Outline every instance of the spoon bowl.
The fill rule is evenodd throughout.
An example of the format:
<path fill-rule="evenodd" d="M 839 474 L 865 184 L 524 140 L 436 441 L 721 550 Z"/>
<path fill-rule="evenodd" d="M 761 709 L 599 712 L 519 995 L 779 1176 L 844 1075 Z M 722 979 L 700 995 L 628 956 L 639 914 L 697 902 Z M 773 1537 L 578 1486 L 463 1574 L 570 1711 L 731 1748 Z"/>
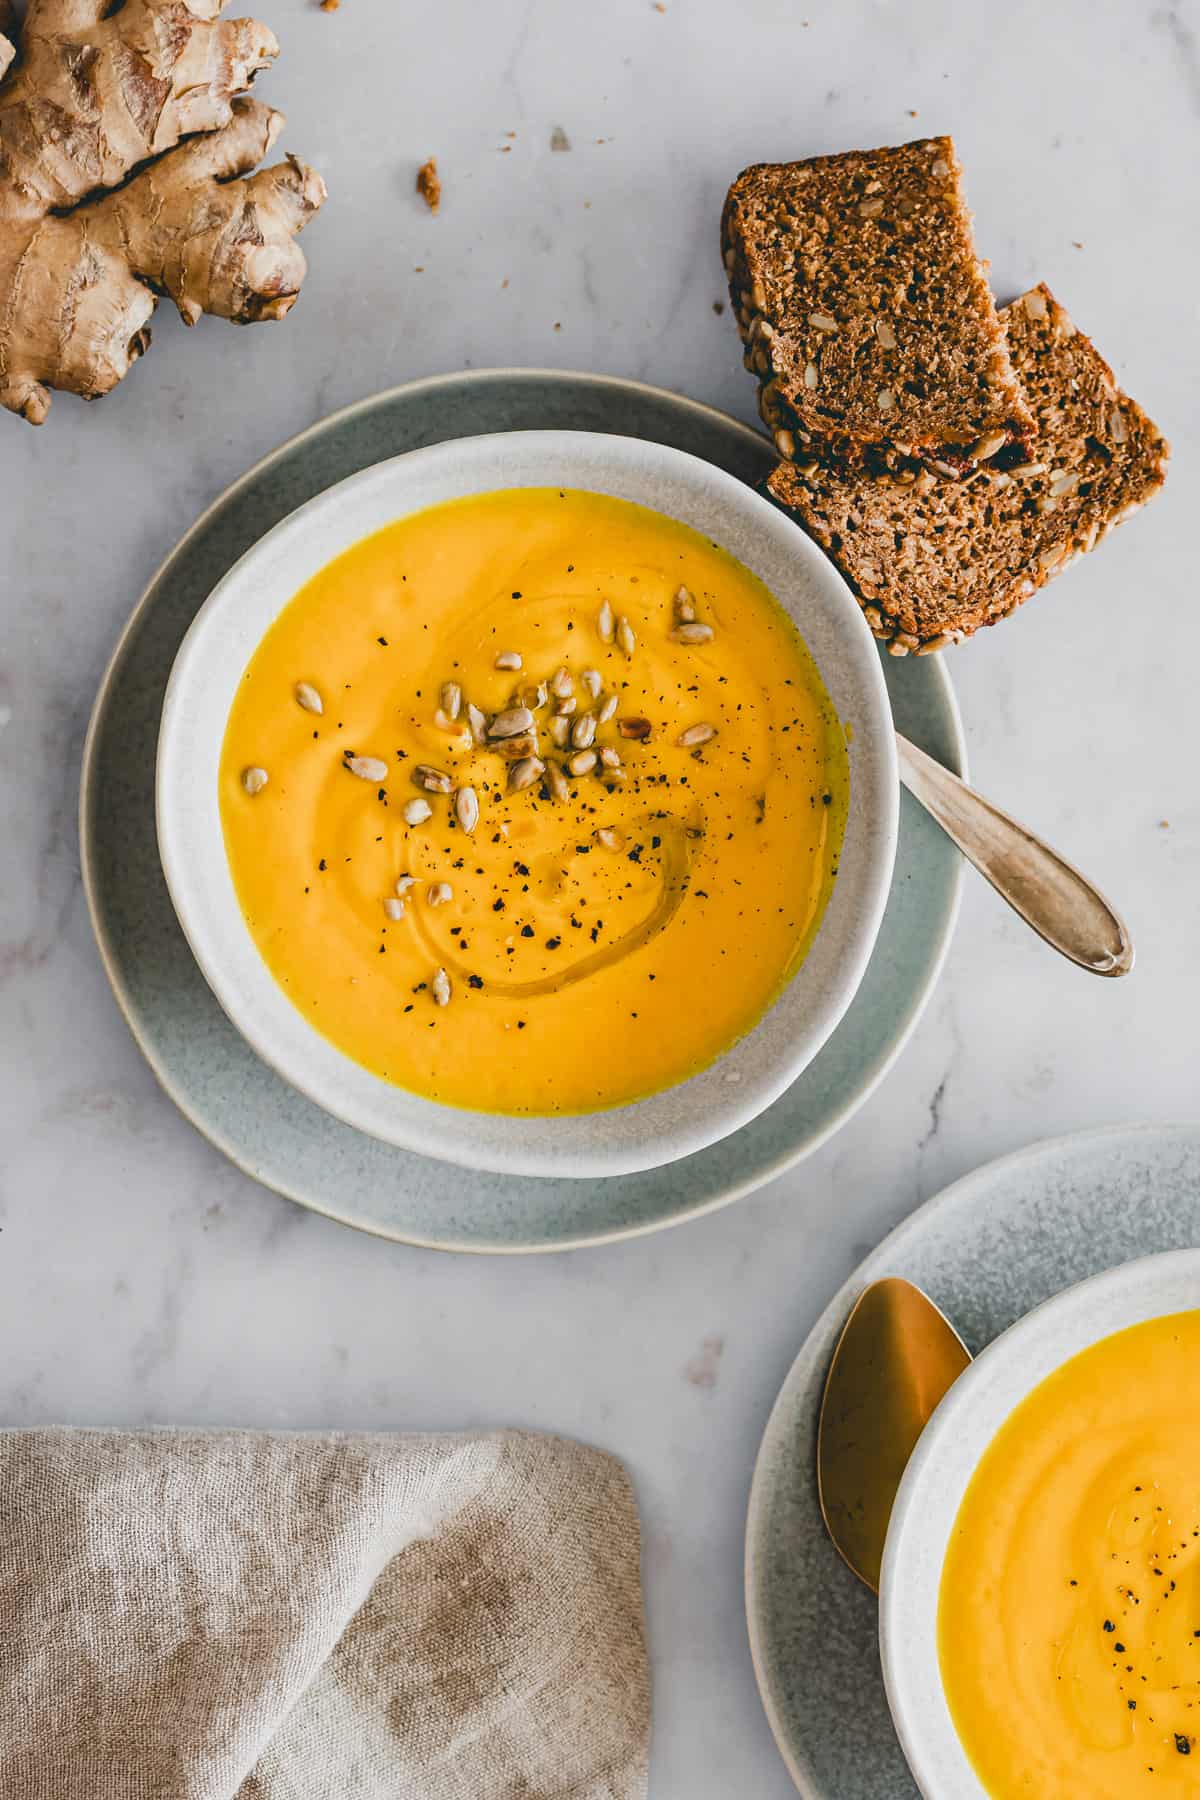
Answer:
<path fill-rule="evenodd" d="M 896 1492 L 918 1439 L 938 1403 L 972 1359 L 946 1317 L 919 1288 L 900 1278 L 885 1278 L 865 1288 L 845 1324 L 826 1379 L 818 1427 L 817 1467 L 820 1508 L 828 1532 L 845 1563 L 872 1591 L 878 1593 L 884 1544 Z"/>

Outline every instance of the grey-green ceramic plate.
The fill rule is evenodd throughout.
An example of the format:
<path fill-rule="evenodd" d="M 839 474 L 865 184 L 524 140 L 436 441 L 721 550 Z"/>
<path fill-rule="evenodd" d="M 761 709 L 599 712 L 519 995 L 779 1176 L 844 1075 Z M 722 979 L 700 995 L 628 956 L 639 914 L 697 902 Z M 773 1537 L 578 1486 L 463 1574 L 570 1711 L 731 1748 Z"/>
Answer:
<path fill-rule="evenodd" d="M 260 1063 L 223 1014 L 193 961 L 171 906 L 158 861 L 154 824 L 155 750 L 163 690 L 180 641 L 204 598 L 237 558 L 282 517 L 341 478 L 400 452 L 447 439 L 496 431 L 564 428 L 616 432 L 673 444 L 754 482 L 774 460 L 765 438 L 722 414 L 669 393 L 622 380 L 546 371 L 485 371 L 420 381 L 360 403 L 315 426 L 252 469 L 201 517 L 155 576 L 120 639 L 96 702 L 85 749 L 81 798 L 81 847 L 85 887 L 98 943 L 119 1004 L 160 1083 L 191 1122 L 242 1169 L 268 1186 L 332 1217 L 393 1239 L 449 1249 L 502 1252 L 559 1249 L 648 1231 L 710 1210 L 761 1185 L 822 1143 L 864 1101 L 901 1049 L 933 988 L 952 931 L 961 880 L 959 854 L 905 794 L 893 887 L 873 958 L 851 1008 L 825 1047 L 792 1088 L 753 1123 L 715 1146 L 656 1171 L 595 1182 L 474 1174 L 382 1144 L 334 1121 Z M 955 770 L 963 767 L 962 731 L 940 657 L 899 661 L 883 659 L 898 728 Z"/>
<path fill-rule="evenodd" d="M 815 1452 L 820 1395 L 834 1347 L 854 1300 L 868 1282 L 890 1275 L 904 1276 L 931 1294 L 975 1353 L 1031 1308 L 1085 1278 L 1144 1255 L 1200 1245 L 1200 1125 L 1172 1127 L 1119 1127 L 1047 1141 L 988 1165 L 950 1186 L 905 1222 L 861 1265 L 818 1321 L 784 1383 L 763 1439 L 751 1491 L 746 1548 L 746 1596 L 751 1646 L 758 1682 L 773 1732 L 796 1786 L 810 1800 L 920 1800 L 892 1728 L 879 1665 L 876 1599 L 849 1573 L 824 1532 L 816 1493 Z"/>

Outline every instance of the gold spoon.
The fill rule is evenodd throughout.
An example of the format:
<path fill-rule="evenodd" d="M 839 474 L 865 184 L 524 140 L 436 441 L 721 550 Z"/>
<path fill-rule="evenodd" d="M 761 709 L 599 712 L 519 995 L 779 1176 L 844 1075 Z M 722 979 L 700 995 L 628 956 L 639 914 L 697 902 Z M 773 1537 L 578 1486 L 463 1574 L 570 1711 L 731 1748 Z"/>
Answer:
<path fill-rule="evenodd" d="M 1073 867 L 1030 831 L 988 801 L 897 732 L 900 780 L 970 861 L 1017 913 L 1046 941 L 1075 964 L 1093 973 L 1111 977 L 1127 974 L 1134 964 L 1134 947 L 1127 927 L 1110 903 Z"/>
<path fill-rule="evenodd" d="M 970 1363 L 970 1355 L 947 1319 L 919 1288 L 897 1277 L 871 1283 L 859 1297 L 841 1333 L 826 1379 L 818 1427 L 817 1467 L 821 1514 L 834 1544 L 851 1570 L 876 1594 L 888 1522 L 901 1477 L 924 1426 L 946 1391 Z"/>

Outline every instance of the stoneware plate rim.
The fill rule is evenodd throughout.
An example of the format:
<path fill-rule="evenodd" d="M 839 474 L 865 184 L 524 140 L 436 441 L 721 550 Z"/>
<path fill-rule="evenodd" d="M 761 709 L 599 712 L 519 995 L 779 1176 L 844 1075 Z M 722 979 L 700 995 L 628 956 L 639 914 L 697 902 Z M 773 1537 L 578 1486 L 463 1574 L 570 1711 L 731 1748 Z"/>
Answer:
<path fill-rule="evenodd" d="M 895 854 L 899 800 L 890 705 L 871 634 L 849 589 L 824 556 L 771 505 L 728 472 L 674 447 L 596 432 L 516 431 L 458 439 L 402 453 L 345 478 L 297 508 L 260 537 L 213 587 L 179 647 L 164 699 L 157 765 L 157 838 L 168 889 L 194 957 L 223 1009 L 256 1054 L 300 1092 L 344 1123 L 402 1149 L 491 1172 L 588 1178 L 641 1172 L 707 1148 L 751 1121 L 791 1085 L 824 1044 L 849 1006 L 869 960 L 889 893 Z M 582 1116 L 516 1117 L 461 1111 L 408 1093 L 358 1065 L 315 1029 L 272 978 L 245 926 L 227 863 L 216 799 L 216 769 L 225 717 L 246 660 L 303 580 L 373 529 L 440 500 L 505 486 L 560 485 L 615 493 L 708 531 L 763 575 L 803 632 L 841 717 L 853 719 L 852 795 L 838 879 L 806 961 L 755 1027 L 695 1077 L 632 1104 Z"/>
<path fill-rule="evenodd" d="M 188 1123 L 247 1178 L 329 1220 L 392 1243 L 455 1254 L 538 1255 L 621 1242 L 679 1225 L 734 1203 L 794 1168 L 835 1135 L 873 1094 L 900 1058 L 929 1003 L 948 954 L 962 903 L 963 861 L 944 847 L 940 862 L 928 850 L 942 847 L 935 833 L 923 848 L 917 809 L 906 804 L 910 830 L 919 832 L 905 874 L 919 884 L 935 866 L 934 929 L 923 946 L 914 985 L 906 986 L 873 1058 L 860 1044 L 811 1119 L 788 1120 L 782 1142 L 743 1144 L 735 1163 L 694 1175 L 685 1164 L 677 1201 L 665 1206 L 658 1196 L 634 1204 L 650 1209 L 631 1217 L 624 1207 L 594 1224 L 581 1218 L 528 1220 L 515 1227 L 496 1216 L 498 1193 L 432 1230 L 393 1214 L 389 1197 L 399 1169 L 355 1199 L 361 1188 L 336 1167 L 322 1180 L 298 1154 L 293 1125 L 275 1117 L 283 1094 L 265 1096 L 254 1120 L 268 1135 L 261 1143 L 237 1114 L 211 1094 L 164 1029 L 164 1015 L 141 992 L 136 949 L 130 949 L 119 890 L 129 879 L 105 867 L 97 834 L 114 703 L 124 695 L 143 641 L 176 582 L 186 584 L 192 564 L 205 554 L 210 535 L 235 520 L 244 505 L 271 511 L 271 487 L 328 453 L 344 468 L 356 459 L 338 448 L 381 427 L 385 442 L 440 442 L 453 433 L 453 405 L 469 408 L 472 420 L 493 406 L 507 425 L 515 413 L 541 421 L 564 410 L 573 427 L 590 412 L 604 420 L 646 416 L 648 433 L 705 437 L 707 456 L 726 455 L 748 481 L 765 475 L 772 462 L 771 444 L 758 429 L 704 402 L 627 377 L 539 367 L 507 367 L 429 375 L 363 396 L 328 414 L 268 451 L 213 498 L 165 554 L 120 626 L 97 689 L 82 752 L 78 816 L 82 885 L 98 953 L 118 1009 L 157 1083 Z M 965 778 L 968 770 L 961 711 L 943 658 L 934 656 L 917 665 L 944 740 L 940 754 Z M 881 1005 L 872 986 L 857 1007 Z M 442 1165 L 418 1162 L 415 1178 Z M 422 410 L 436 409 L 436 423 L 423 423 Z"/>
<path fill-rule="evenodd" d="M 852 1306 L 866 1284 L 884 1275 L 918 1276 L 912 1265 L 925 1259 L 923 1279 L 940 1270 L 936 1286 L 953 1287 L 968 1262 L 990 1196 L 999 1197 L 1000 1225 L 1043 1183 L 1103 1156 L 1105 1169 L 1120 1161 L 1122 1177 L 1130 1164 L 1161 1186 L 1163 1165 L 1181 1155 L 1200 1168 L 1200 1123 L 1189 1121 L 1109 1123 L 1038 1140 L 976 1166 L 955 1179 L 902 1219 L 852 1271 L 817 1317 L 787 1369 L 768 1414 L 750 1484 L 743 1565 L 748 1647 L 765 1715 L 785 1767 L 804 1800 L 842 1800 L 842 1790 L 830 1776 L 829 1737 L 820 1720 L 806 1717 L 803 1731 L 790 1714 L 785 1668 L 797 1652 L 790 1640 L 785 1651 L 766 1600 L 772 1556 L 792 1539 L 779 1515 L 781 1493 L 790 1492 L 799 1452 L 807 1469 L 814 1450 L 821 1386 L 834 1346 Z M 826 1541 L 823 1563 L 848 1600 L 874 1613 L 875 1603 Z M 1107 1237 L 1088 1234 L 1088 1254 L 1111 1255 L 1115 1269 L 1129 1266 L 1114 1234 L 1120 1227 L 1106 1220 Z M 874 1762 L 857 1794 L 883 1794 L 877 1782 L 885 1779 L 890 1800 L 899 1794 L 890 1758 L 884 1769 Z M 1014 1324 L 1085 1280 L 1107 1277 L 1110 1268 L 1082 1273 L 1034 1303 Z M 1174 1241 L 1175 1211 L 1169 1232 L 1159 1231 L 1157 1255 L 1193 1252 L 1193 1244 Z M 805 1508 L 806 1531 L 825 1542 L 816 1506 L 815 1473 L 811 1472 L 810 1504 Z M 861 1677 L 873 1677 L 879 1636 L 873 1628 L 862 1649 Z M 881 1727 L 893 1741 L 892 1754 L 912 1781 L 885 1709 Z M 1016 1280 L 1028 1283 L 1033 1273 L 1029 1250 L 1017 1256 Z M 992 1284 L 1011 1290 L 1011 1269 Z M 1003 1333 L 984 1340 L 978 1361 Z M 822 1767 L 814 1768 L 811 1757 L 821 1745 Z M 785 1487 L 779 1487 L 778 1466 L 786 1470 Z M 848 1675 L 842 1657 L 838 1665 L 838 1679 Z M 984 1310 L 995 1310 L 994 1295 L 988 1295 Z M 811 1585 L 815 1572 L 805 1563 L 805 1577 Z M 1122 1198 L 1120 1225 L 1128 1218 Z M 998 1253 L 987 1265 L 999 1269 Z"/>
<path fill-rule="evenodd" d="M 946 1395 L 921 1436 L 900 1485 L 889 1524 L 881 1574 L 879 1627 L 882 1670 L 893 1722 L 913 1776 L 927 1800 L 987 1800 L 987 1792 L 970 1763 L 953 1724 L 941 1680 L 937 1649 L 937 1607 L 941 1570 L 960 1503 L 980 1459 L 1012 1412 L 1039 1384 L 1072 1357 L 1126 1327 L 1200 1304 L 1200 1248 L 1154 1252 L 1083 1279 L 1034 1307 L 987 1345 Z"/>

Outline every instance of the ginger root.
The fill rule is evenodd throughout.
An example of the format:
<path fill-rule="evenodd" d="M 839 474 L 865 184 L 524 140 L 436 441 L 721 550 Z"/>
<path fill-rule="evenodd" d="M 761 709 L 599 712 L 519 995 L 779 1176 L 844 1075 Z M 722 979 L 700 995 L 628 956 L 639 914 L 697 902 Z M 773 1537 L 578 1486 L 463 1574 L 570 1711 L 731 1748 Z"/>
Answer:
<path fill-rule="evenodd" d="M 92 399 L 111 390 L 149 344 L 149 321 L 161 293 L 171 297 L 189 326 L 207 312 L 240 323 L 284 317 L 298 296 L 307 265 L 294 237 L 326 198 L 322 178 L 294 157 L 251 175 L 279 135 L 283 115 L 240 95 L 279 49 L 270 30 L 252 20 L 221 20 L 227 0 L 125 0 L 114 11 L 111 0 L 29 0 L 19 31 L 10 0 L 0 2 L 0 115 L 0 403 L 37 425 L 45 419 L 52 387 Z"/>

